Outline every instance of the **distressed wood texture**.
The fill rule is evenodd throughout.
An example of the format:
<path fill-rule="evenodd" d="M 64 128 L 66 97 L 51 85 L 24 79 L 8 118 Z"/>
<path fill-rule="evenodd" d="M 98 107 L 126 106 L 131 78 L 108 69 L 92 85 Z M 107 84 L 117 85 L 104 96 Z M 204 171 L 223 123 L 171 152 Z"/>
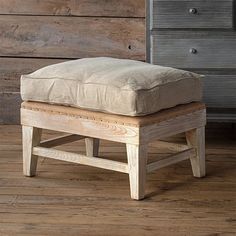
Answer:
<path fill-rule="evenodd" d="M 193 31 L 189 32 L 179 31 L 171 31 L 167 30 L 165 31 L 157 31 L 153 32 L 152 41 L 153 39 L 153 48 L 152 59 L 154 63 L 158 63 L 162 65 L 167 65 L 179 68 L 192 69 L 200 69 L 198 68 L 207 69 L 235 69 L 235 65 L 236 57 L 235 53 L 236 47 L 236 31 L 228 31 L 223 34 L 219 31 Z M 196 53 L 191 53 L 190 50 L 192 49 L 196 49 Z"/>
<path fill-rule="evenodd" d="M 0 126 L 0 236 L 33 236 L 75 236 L 79 235 L 100 236 L 108 235 L 121 236 L 133 235 L 138 236 L 191 236 L 208 236 L 212 235 L 231 236 L 236 235 L 236 160 L 235 131 L 230 124 L 210 124 L 206 131 L 206 151 L 208 175 L 201 180 L 193 178 L 189 160 L 184 161 L 177 164 L 152 173 L 147 176 L 146 190 L 149 195 L 147 200 L 140 202 L 130 200 L 128 175 L 120 173 L 40 157 L 38 161 L 38 170 L 36 178 L 26 178 L 22 174 L 21 126 Z M 101 144 L 100 155 L 105 158 L 123 162 L 127 161 L 125 145 L 102 140 Z M 170 154 L 167 148 L 158 148 L 158 143 L 155 148 L 149 148 L 148 161 L 152 162 L 157 156 L 161 159 Z M 60 147 L 60 150 L 78 153 L 85 153 L 84 139 L 83 140 Z M 45 131 L 42 139 L 50 139 L 58 135 L 63 135 L 55 132 Z M 184 135 L 174 137 L 167 141 L 185 144 Z"/>
<path fill-rule="evenodd" d="M 236 108 L 236 74 L 234 75 L 211 75 L 207 74 L 204 80 L 204 99 L 205 101 L 208 105 L 208 107 L 229 108 L 233 107 Z"/>
<path fill-rule="evenodd" d="M 36 155 L 34 155 L 33 150 L 34 147 L 39 145 L 41 140 L 42 130 L 34 127 L 24 126 L 22 128 L 22 133 L 23 153 L 23 174 L 30 177 L 35 175 L 36 173 L 37 164 L 38 160 L 38 156 Z"/>
<path fill-rule="evenodd" d="M 51 148 L 49 147 L 54 147 L 62 145 L 73 142 L 86 138 L 83 136 L 76 135 L 72 134 L 68 134 L 70 135 L 64 135 L 59 137 L 46 140 L 40 142 L 40 147 Z"/>
<path fill-rule="evenodd" d="M 146 145 L 138 145 L 126 144 L 127 154 L 129 172 L 130 190 L 131 198 L 133 199 L 140 200 L 144 198 L 145 196 L 146 174 L 147 174 L 146 166 L 147 164 L 148 146 Z"/>
<path fill-rule="evenodd" d="M 231 108 L 227 109 L 223 108 L 208 108 L 207 119 L 212 121 L 215 122 L 219 122 L 219 117 L 222 122 L 227 122 L 234 123 L 236 119 L 236 108 Z"/>
<path fill-rule="evenodd" d="M 233 119 L 233 114 L 235 118 L 236 112 L 230 111 L 232 107 L 236 108 L 236 100 L 235 96 L 236 86 L 236 69 L 224 70 L 217 68 L 219 69 L 193 69 L 194 72 L 201 74 L 205 76 L 203 79 L 203 99 L 209 109 L 215 108 L 219 109 L 223 109 L 229 113 L 229 114 L 225 113 L 225 116 L 228 116 L 230 122 L 230 112 L 232 117 L 231 122 Z M 219 112 L 217 115 L 220 116 Z M 220 118 L 223 120 L 223 117 Z M 216 111 L 213 113 L 217 113 Z M 208 118 L 211 119 L 211 117 Z"/>
<path fill-rule="evenodd" d="M 87 157 L 89 156 L 79 154 L 62 151 L 50 148 L 36 147 L 35 147 L 31 150 L 33 150 L 32 154 L 36 155 L 53 159 L 58 160 L 70 162 L 79 164 L 91 166 L 109 170 L 111 170 L 124 173 L 128 173 L 128 168 L 127 164 L 115 161 L 100 158 L 92 157 Z"/>
<path fill-rule="evenodd" d="M 27 74 L 48 65 L 57 63 L 65 61 L 66 60 L 56 59 L 48 59 L 26 58 L 1 58 L 0 56 L 0 93 L 3 92 L 8 93 L 16 92 L 20 92 L 20 76 L 23 74 Z"/>
<path fill-rule="evenodd" d="M 236 104 L 235 94 L 236 80 L 236 73 L 235 69 L 236 61 L 236 30 L 235 26 L 236 20 L 236 6 L 235 1 L 231 0 L 162 0 L 150 0 L 147 9 L 147 27 L 147 57 L 150 62 L 161 65 L 174 67 L 191 71 L 195 71 L 201 74 L 206 75 L 204 79 L 204 101 L 208 108 L 208 121 L 236 122 L 235 114 Z"/>
<path fill-rule="evenodd" d="M 173 152 L 173 151 L 176 152 L 181 152 L 186 150 L 190 148 L 186 145 L 174 143 L 167 142 L 159 140 L 157 141 L 154 142 L 156 143 L 150 143 L 149 146 L 152 147 L 166 148 L 168 151 Z"/>
<path fill-rule="evenodd" d="M 191 157 L 195 157 L 196 155 L 196 153 L 194 149 L 192 148 L 184 151 L 182 151 L 176 154 L 173 154 L 165 158 L 165 159 L 153 162 L 147 165 L 147 172 L 152 172 L 152 171 L 160 169 L 177 163 L 182 161 L 190 159 Z"/>
<path fill-rule="evenodd" d="M 26 58 L 0 58 L 0 124 L 18 124 L 20 119 L 19 120 L 20 114 L 20 104 L 22 101 L 20 95 L 20 78 L 21 74 L 27 74 L 32 72 L 40 68 L 48 65 L 65 61 L 60 59 L 48 59 Z"/>
<path fill-rule="evenodd" d="M 183 1 L 179 0 L 177 1 L 173 1 L 153 0 L 153 28 L 228 28 L 228 29 L 233 27 L 233 13 L 232 9 L 233 5 L 233 0 L 219 1 L 214 1 L 210 0 L 206 1 L 205 0 Z"/>
<path fill-rule="evenodd" d="M 86 155 L 92 157 L 97 157 L 99 153 L 99 145 L 100 141 L 99 139 L 89 138 L 85 138 L 86 150 Z"/>
<path fill-rule="evenodd" d="M 81 0 L 66 0 L 68 1 L 56 0 L 43 1 L 33 0 L 20 1 L 14 0 L 4 0 L 0 2 L 0 84 L 1 102 L 5 105 L 0 107 L 0 124 L 10 124 L 19 123 L 20 79 L 20 75 L 30 73 L 42 67 L 70 59 L 87 57 L 104 56 L 142 60 L 145 60 L 146 55 L 145 44 L 145 0 L 122 0 L 118 1 L 114 0 L 93 0 L 89 1 Z M 11 102 L 17 104 L 12 106 Z"/>
<path fill-rule="evenodd" d="M 81 117 L 77 117 L 72 115 L 59 113 L 55 112 L 30 110 L 29 109 L 21 108 L 21 121 L 22 125 L 37 127 L 44 129 L 56 130 L 61 132 L 65 132 L 85 136 L 96 138 L 102 138 L 108 140 L 125 143 L 130 143 L 139 144 L 139 131 L 138 127 L 133 127 L 131 126 L 118 124 L 110 122 L 102 121 L 94 121 L 94 119 L 89 119 Z"/>
<path fill-rule="evenodd" d="M 21 108 L 21 123 L 23 126 L 23 135 L 28 126 L 32 127 L 28 135 L 23 136 L 24 167 L 24 173 L 29 176 L 34 175 L 36 164 L 31 165 L 31 159 L 33 164 L 36 156 L 40 156 L 58 160 L 71 162 L 127 173 L 129 174 L 130 184 L 131 198 L 137 200 L 142 200 L 145 196 L 146 173 L 171 165 L 190 158 L 192 165 L 194 177 L 203 177 L 205 174 L 205 144 L 204 127 L 206 123 L 206 118 L 205 105 L 201 103 L 192 103 L 178 106 L 144 117 L 126 117 L 119 115 L 107 114 L 75 108 L 31 102 L 23 102 Z M 86 155 L 69 152 L 65 152 L 50 148 L 46 148 L 39 145 L 34 145 L 33 127 L 52 130 L 74 134 L 78 134 L 80 139 L 81 135 L 85 137 L 86 149 Z M 187 132 L 188 145 L 187 149 L 170 156 L 166 160 L 156 161 L 148 165 L 147 164 L 148 144 L 160 139 L 172 136 L 183 132 Z M 116 162 L 98 157 L 98 150 L 99 144 L 98 139 L 120 142 L 126 144 L 127 150 L 128 164 L 121 162 Z M 61 144 L 76 140 L 74 136 L 70 135 L 43 142 L 50 147 L 54 145 Z M 170 144 L 169 149 L 173 150 L 173 148 L 178 150 L 186 147 Z M 160 142 L 164 145 L 168 147 L 168 143 Z"/>
<path fill-rule="evenodd" d="M 124 17 L 145 17 L 145 0 L 108 0 L 70 0 L 33 0 L 25 0 L 20 2 L 20 5 L 18 0 L 2 0 L 0 3 L 0 14 L 12 14 L 35 15 L 50 15 L 73 16 L 101 16 Z"/>
<path fill-rule="evenodd" d="M 76 58 L 102 56 L 118 57 L 145 60 L 145 24 L 143 19 L 135 18 L 113 18 L 91 17 L 65 17 L 35 16 L 31 17 L 27 16 L 0 16 L 0 42 L 1 40 L 0 56 L 23 57 L 62 58 Z"/>
<path fill-rule="evenodd" d="M 186 137 L 189 147 L 194 147 L 195 149 L 195 155 L 190 157 L 193 173 L 194 176 L 199 178 L 204 176 L 206 175 L 205 158 L 205 127 L 202 127 L 192 130 L 186 132 Z"/>
<path fill-rule="evenodd" d="M 15 124 L 20 123 L 20 115 L 19 113 L 20 109 L 20 105 L 22 101 L 20 97 L 19 93 L 1 93 L 0 91 L 0 124 L 8 124 L 10 123 Z"/>

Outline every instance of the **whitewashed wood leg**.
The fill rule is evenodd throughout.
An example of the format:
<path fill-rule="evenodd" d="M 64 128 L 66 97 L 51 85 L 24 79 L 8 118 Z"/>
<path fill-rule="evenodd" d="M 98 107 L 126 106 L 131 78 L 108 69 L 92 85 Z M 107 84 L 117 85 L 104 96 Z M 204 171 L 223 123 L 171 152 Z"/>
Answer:
<path fill-rule="evenodd" d="M 204 177 L 206 174 L 206 169 L 205 164 L 206 166 L 205 159 L 205 127 L 200 127 L 202 128 L 199 128 L 186 132 L 186 136 L 187 142 L 190 147 L 192 147 L 196 148 L 196 156 L 190 158 L 191 163 L 193 172 L 193 175 L 196 177 Z"/>
<path fill-rule="evenodd" d="M 38 146 L 40 143 L 41 138 L 42 130 L 38 128 L 26 126 L 22 126 L 22 132 L 23 152 L 23 172 L 25 176 L 33 176 L 36 174 L 37 162 L 38 157 L 32 154 L 32 151 L 33 147 Z"/>
<path fill-rule="evenodd" d="M 139 200 L 143 199 L 145 196 L 146 173 L 147 157 L 147 145 L 138 145 L 126 144 L 127 152 L 128 163 L 129 173 L 130 186 L 131 196 L 132 199 Z"/>
<path fill-rule="evenodd" d="M 99 152 L 99 139 L 93 138 L 85 138 L 86 150 L 86 155 L 90 157 L 97 157 Z"/>

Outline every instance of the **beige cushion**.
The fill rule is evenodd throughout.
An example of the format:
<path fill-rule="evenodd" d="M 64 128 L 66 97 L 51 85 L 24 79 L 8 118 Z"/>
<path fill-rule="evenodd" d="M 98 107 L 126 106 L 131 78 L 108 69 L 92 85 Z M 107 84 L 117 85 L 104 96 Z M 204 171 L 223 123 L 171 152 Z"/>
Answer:
<path fill-rule="evenodd" d="M 21 80 L 21 96 L 24 101 L 36 101 L 48 103 L 65 105 L 87 109 L 131 116 L 137 116 L 151 114 L 163 109 L 173 107 L 179 104 L 183 104 L 201 100 L 202 93 L 201 82 L 201 76 L 197 74 L 172 68 L 159 66 L 137 61 L 102 57 L 98 58 L 88 58 L 71 61 L 48 66 L 28 75 L 22 75 Z"/>

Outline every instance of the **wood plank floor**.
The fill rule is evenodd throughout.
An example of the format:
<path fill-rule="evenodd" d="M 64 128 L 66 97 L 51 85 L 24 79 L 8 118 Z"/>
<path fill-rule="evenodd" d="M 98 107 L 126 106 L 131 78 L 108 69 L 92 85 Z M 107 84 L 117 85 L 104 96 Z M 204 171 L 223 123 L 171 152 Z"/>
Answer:
<path fill-rule="evenodd" d="M 206 235 L 210 236 L 227 235 L 236 235 L 236 153 L 235 130 L 229 125 L 213 125 L 207 129 L 207 177 L 199 180 L 192 177 L 189 161 L 185 161 L 176 165 L 168 167 L 148 175 L 147 190 L 148 199 L 139 202 L 131 200 L 129 196 L 129 188 L 128 175 L 110 171 L 47 159 L 40 158 L 38 168 L 38 175 L 33 178 L 27 178 L 22 176 L 22 158 L 20 126 L 0 126 L 0 236 L 31 235 L 37 236 L 52 235 L 60 236 L 95 235 L 135 235 L 180 236 L 184 235 L 197 236 Z M 121 144 L 103 141 L 101 145 L 101 155 L 108 158 L 126 161 L 125 146 Z M 80 141 L 69 145 L 65 145 L 59 149 L 77 152 L 84 152 L 84 142 Z M 161 158 L 168 154 L 166 150 L 155 148 L 150 148 L 149 158 L 152 159 L 157 156 Z M 43 137 L 53 137 L 55 133 L 47 131 Z M 174 139 L 179 142 L 183 142 L 183 137 L 179 136 Z"/>

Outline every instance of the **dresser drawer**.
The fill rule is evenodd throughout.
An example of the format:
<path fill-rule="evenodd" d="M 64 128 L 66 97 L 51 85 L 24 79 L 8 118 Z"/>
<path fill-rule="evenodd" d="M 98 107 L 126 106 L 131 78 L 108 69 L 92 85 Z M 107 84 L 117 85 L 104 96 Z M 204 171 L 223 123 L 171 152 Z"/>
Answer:
<path fill-rule="evenodd" d="M 152 36 L 151 49 L 151 63 L 156 64 L 181 68 L 236 68 L 236 39 L 228 39 L 225 37 L 224 39 L 206 38 L 197 39 L 187 38 L 180 39 L 172 38 L 171 35 L 167 37 L 160 37 L 156 35 Z"/>
<path fill-rule="evenodd" d="M 233 28 L 233 0 L 197 0 L 199 1 L 191 0 L 184 1 L 178 0 L 153 0 L 151 4 L 151 28 Z"/>
<path fill-rule="evenodd" d="M 207 75 L 204 79 L 204 102 L 206 103 L 207 107 L 228 108 L 236 108 L 236 75 Z"/>

